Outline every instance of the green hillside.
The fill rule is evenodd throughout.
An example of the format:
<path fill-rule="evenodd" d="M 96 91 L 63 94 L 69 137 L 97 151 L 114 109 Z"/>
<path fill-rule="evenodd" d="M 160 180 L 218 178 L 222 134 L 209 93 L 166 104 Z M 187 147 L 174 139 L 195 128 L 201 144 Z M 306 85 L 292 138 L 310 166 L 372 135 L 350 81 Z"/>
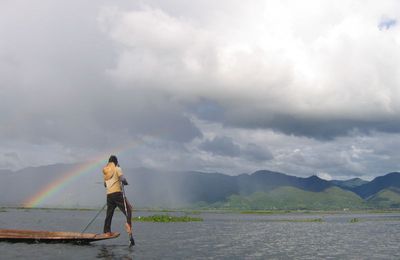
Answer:
<path fill-rule="evenodd" d="M 332 183 L 337 186 L 342 188 L 349 189 L 357 187 L 362 185 L 368 183 L 368 181 L 363 180 L 359 178 L 352 178 L 354 179 L 346 180 L 335 180 L 329 181 Z"/>
<path fill-rule="evenodd" d="M 400 189 L 391 187 L 386 189 L 382 190 L 368 199 L 367 202 L 370 207 L 375 208 L 400 208 Z"/>
<path fill-rule="evenodd" d="M 220 206 L 226 208 L 249 210 L 261 210 L 284 209 L 293 210 L 297 209 L 334 210 L 347 208 L 358 209 L 367 207 L 366 203 L 357 195 L 352 192 L 343 190 L 337 187 L 329 188 L 321 192 L 311 192 L 292 187 L 281 187 L 268 192 L 256 192 L 248 196 L 236 195 L 231 195 L 226 202 L 219 205 Z"/>

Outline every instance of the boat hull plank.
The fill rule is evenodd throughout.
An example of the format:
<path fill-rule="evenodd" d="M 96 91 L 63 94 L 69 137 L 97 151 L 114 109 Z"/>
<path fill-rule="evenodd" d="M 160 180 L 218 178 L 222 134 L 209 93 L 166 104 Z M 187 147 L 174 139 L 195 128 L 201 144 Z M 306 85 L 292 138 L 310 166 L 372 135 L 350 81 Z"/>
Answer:
<path fill-rule="evenodd" d="M 0 229 L 0 241 L 17 242 L 40 243 L 68 243 L 83 244 L 87 244 L 91 242 L 115 238 L 119 236 L 119 233 L 114 233 L 110 236 L 103 234 L 86 233 L 72 232 L 56 232 L 48 231 L 26 230 Z"/>

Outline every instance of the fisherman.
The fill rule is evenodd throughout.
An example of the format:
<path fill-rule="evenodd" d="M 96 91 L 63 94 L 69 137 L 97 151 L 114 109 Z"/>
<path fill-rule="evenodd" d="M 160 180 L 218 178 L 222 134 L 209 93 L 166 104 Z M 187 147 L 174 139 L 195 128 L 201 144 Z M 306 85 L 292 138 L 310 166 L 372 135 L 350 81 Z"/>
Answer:
<path fill-rule="evenodd" d="M 111 231 L 111 223 L 115 208 L 118 207 L 125 215 L 127 219 L 125 226 L 126 230 L 131 237 L 132 233 L 131 217 L 132 213 L 132 208 L 130 204 L 126 198 L 123 193 L 123 189 L 122 185 L 128 185 L 126 180 L 118 163 L 118 159 L 115 155 L 111 155 L 109 159 L 108 163 L 103 169 L 104 185 L 107 191 L 107 214 L 105 219 L 104 228 L 104 233 L 108 236 L 112 236 L 113 234 Z"/>

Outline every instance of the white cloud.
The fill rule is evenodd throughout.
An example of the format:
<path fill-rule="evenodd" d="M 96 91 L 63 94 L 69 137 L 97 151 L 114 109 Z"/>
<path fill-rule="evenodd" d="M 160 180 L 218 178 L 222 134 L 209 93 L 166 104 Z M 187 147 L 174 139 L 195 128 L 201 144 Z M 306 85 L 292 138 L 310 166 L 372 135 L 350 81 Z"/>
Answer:
<path fill-rule="evenodd" d="M 238 2 L 229 3 L 229 8 L 216 8 L 211 16 L 199 10 L 200 16 L 207 16 L 208 21 L 188 16 L 183 12 L 178 15 L 164 7 L 143 7 L 132 10 L 104 7 L 99 20 L 111 38 L 121 46 L 117 66 L 109 71 L 115 79 L 135 88 L 143 87 L 167 91 L 180 100 L 191 101 L 206 98 L 214 100 L 227 110 L 225 119 L 226 123 L 248 127 L 253 125 L 273 127 L 277 116 L 282 115 L 318 122 L 335 120 L 342 124 L 340 134 L 345 134 L 354 128 L 368 128 L 375 123 L 381 131 L 388 131 L 379 120 L 398 120 L 400 98 L 398 70 L 400 66 L 400 54 L 398 50 L 398 28 L 383 33 L 377 26 L 383 14 L 399 15 L 392 10 L 400 10 L 397 1 L 389 1 L 384 4 L 372 1 L 346 1 L 332 2 L 308 1 L 300 3 L 295 1 L 255 1 L 245 4 Z"/>
<path fill-rule="evenodd" d="M 324 172 L 319 172 L 317 175 L 319 178 L 330 181 L 331 179 L 332 181 L 332 176 L 328 173 Z"/>

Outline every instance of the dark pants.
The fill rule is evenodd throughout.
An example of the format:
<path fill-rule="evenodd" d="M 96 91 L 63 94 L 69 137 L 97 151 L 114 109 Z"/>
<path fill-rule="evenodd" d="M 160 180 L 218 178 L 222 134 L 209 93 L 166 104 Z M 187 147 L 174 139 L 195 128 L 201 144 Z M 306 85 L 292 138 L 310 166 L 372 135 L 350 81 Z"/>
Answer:
<path fill-rule="evenodd" d="M 124 214 L 127 218 L 127 222 L 131 227 L 131 217 L 132 211 L 131 206 L 128 201 L 127 199 L 126 201 L 127 213 L 126 215 L 124 201 L 122 192 L 114 192 L 116 193 L 107 194 L 107 213 L 104 225 L 104 233 L 111 232 L 111 223 L 115 208 L 118 207 Z"/>

